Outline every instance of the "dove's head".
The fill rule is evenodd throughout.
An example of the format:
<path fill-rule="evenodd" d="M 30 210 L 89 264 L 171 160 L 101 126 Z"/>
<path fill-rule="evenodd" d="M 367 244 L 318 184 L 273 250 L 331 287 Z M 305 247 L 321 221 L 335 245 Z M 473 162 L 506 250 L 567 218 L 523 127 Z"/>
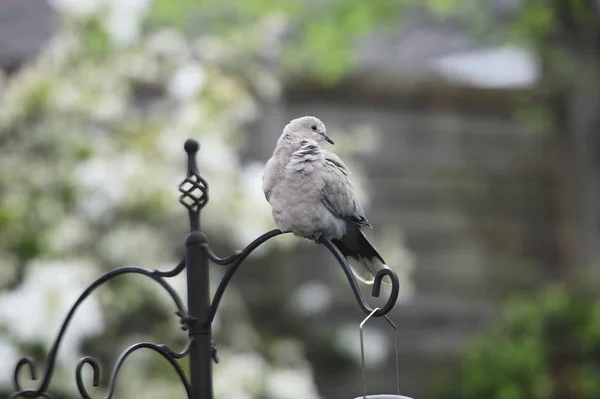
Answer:
<path fill-rule="evenodd" d="M 325 141 L 334 144 L 333 140 L 327 136 L 325 124 L 318 118 L 311 116 L 304 116 L 291 121 L 285 126 L 280 140 L 295 141 L 305 138 L 316 141 L 318 143 Z"/>

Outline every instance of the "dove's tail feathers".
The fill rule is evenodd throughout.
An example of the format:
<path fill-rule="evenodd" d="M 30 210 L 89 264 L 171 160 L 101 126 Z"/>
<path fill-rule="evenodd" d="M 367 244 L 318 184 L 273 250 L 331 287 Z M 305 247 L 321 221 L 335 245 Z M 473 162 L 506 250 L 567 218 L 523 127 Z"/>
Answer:
<path fill-rule="evenodd" d="M 332 243 L 337 247 L 347 260 L 355 277 L 367 284 L 373 284 L 376 273 L 380 270 L 388 268 L 383 259 L 367 239 L 358 226 L 354 225 L 349 225 L 346 234 L 340 239 L 332 239 Z M 387 276 L 381 281 L 390 284 L 391 280 Z"/>

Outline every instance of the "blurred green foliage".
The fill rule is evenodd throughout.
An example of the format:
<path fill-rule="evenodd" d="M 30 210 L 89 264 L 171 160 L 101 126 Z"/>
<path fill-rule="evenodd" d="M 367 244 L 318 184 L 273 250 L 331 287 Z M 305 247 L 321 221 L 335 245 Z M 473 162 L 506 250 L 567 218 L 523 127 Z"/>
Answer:
<path fill-rule="evenodd" d="M 293 28 L 291 40 L 283 51 L 283 64 L 291 70 L 302 68 L 303 73 L 312 72 L 325 83 L 333 83 L 351 68 L 354 62 L 354 52 L 351 46 L 354 40 L 378 26 L 397 22 L 403 5 L 410 4 L 412 0 L 390 0 L 370 2 L 359 0 L 334 0 L 326 2 L 310 2 L 299 0 L 235 0 L 226 4 L 218 0 L 205 0 L 201 2 L 189 0 L 156 0 L 153 4 L 150 20 L 152 24 L 170 25 L 194 32 L 208 30 L 221 34 L 227 34 L 227 30 L 231 27 L 253 22 L 264 17 L 287 18 Z"/>
<path fill-rule="evenodd" d="M 501 23 L 496 22 L 498 15 L 488 9 L 488 2 L 461 0 L 382 0 L 374 1 L 352 0 L 332 0 L 324 2 L 296 0 L 243 0 L 231 1 L 226 4 L 218 0 L 155 0 L 150 19 L 153 23 L 171 25 L 190 31 L 205 30 L 227 34 L 227 29 L 246 23 L 253 23 L 266 16 L 284 17 L 290 22 L 291 32 L 282 53 L 281 62 L 286 72 L 302 71 L 303 75 L 308 73 L 325 85 L 334 84 L 355 67 L 357 59 L 353 46 L 357 39 L 370 32 L 399 26 L 412 8 L 426 8 L 435 18 L 450 19 L 472 31 L 482 44 L 501 45 L 511 43 L 529 48 L 539 58 L 542 65 L 542 96 L 558 92 L 570 84 L 573 73 L 582 68 L 565 47 L 578 41 L 582 43 L 599 26 L 593 3 L 587 0 L 555 0 L 550 2 L 524 1 Z M 530 124 L 536 132 L 550 132 L 556 124 L 554 116 L 538 93 L 528 93 L 515 107 L 516 117 Z"/>
<path fill-rule="evenodd" d="M 516 298 L 509 301 L 498 324 L 475 339 L 460 361 L 460 366 L 457 371 L 442 378 L 434 397 L 449 399 L 457 398 L 464 399 L 518 399 L 567 398 L 590 399 L 600 397 L 600 382 L 598 378 L 600 371 L 600 301 L 588 294 L 574 293 L 563 285 L 554 285 L 531 297 Z"/>
<path fill-rule="evenodd" d="M 155 0 L 149 21 L 153 24 L 169 25 L 194 32 L 199 30 L 227 34 L 227 29 L 247 23 L 253 23 L 266 16 L 279 16 L 288 18 L 293 28 L 293 38 L 284 49 L 284 63 L 291 68 L 301 67 L 310 69 L 327 83 L 335 82 L 351 69 L 355 60 L 352 45 L 357 38 L 376 29 L 384 29 L 402 22 L 411 7 L 423 7 L 438 18 L 451 18 L 472 29 L 483 42 L 507 43 L 511 42 L 539 49 L 548 45 L 555 47 L 560 43 L 548 41 L 549 36 L 557 32 L 561 19 L 567 18 L 588 27 L 593 22 L 590 18 L 590 2 L 586 0 L 558 0 L 551 2 L 525 1 L 522 5 L 506 23 L 500 26 L 494 22 L 497 16 L 489 11 L 485 2 L 449 0 L 385 0 L 373 1 L 351 0 L 333 0 L 322 2 L 295 0 L 237 0 L 224 3 L 218 0 L 205 0 L 201 2 L 190 0 Z"/>

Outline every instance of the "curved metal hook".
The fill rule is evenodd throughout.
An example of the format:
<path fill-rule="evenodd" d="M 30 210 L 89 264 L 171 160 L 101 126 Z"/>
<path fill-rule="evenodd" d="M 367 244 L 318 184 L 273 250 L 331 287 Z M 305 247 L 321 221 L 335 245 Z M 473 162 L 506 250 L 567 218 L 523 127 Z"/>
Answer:
<path fill-rule="evenodd" d="M 95 388 L 99 386 L 100 378 L 100 367 L 98 362 L 94 358 L 90 357 L 83 357 L 78 363 L 76 369 L 76 381 L 78 389 L 81 395 L 85 399 L 92 399 L 87 391 L 83 382 L 82 373 L 83 367 L 88 363 L 93 369 L 93 379 L 92 384 Z"/>
<path fill-rule="evenodd" d="M 71 308 L 62 324 L 57 336 L 48 355 L 43 378 L 38 390 L 28 390 L 26 394 L 31 396 L 34 392 L 38 395 L 44 395 L 48 388 L 53 374 L 58 350 L 69 324 L 77 309 L 88 296 L 100 286 L 115 277 L 124 274 L 140 274 L 148 277 L 160 284 L 167 292 L 174 302 L 177 309 L 177 314 L 187 314 L 186 309 L 177 293 L 161 276 L 160 272 L 138 267 L 129 266 L 115 269 L 104 274 L 95 280 L 79 297 Z M 29 364 L 31 371 L 36 371 L 32 359 L 24 358 L 17 363 L 15 370 L 15 384 L 16 390 L 21 391 L 18 381 L 18 376 L 20 368 L 25 364 Z"/>
<path fill-rule="evenodd" d="M 359 305 L 366 314 L 372 314 L 372 317 L 379 317 L 387 314 L 394 306 L 397 300 L 399 293 L 399 281 L 397 276 L 391 269 L 383 269 L 377 272 L 373 283 L 372 296 L 379 298 L 382 281 L 386 276 L 390 277 L 392 284 L 392 288 L 390 296 L 384 306 L 375 311 L 369 306 L 357 282 L 345 257 L 333 243 L 327 239 L 322 239 L 321 242 L 334 256 L 342 268 L 348 280 Z"/>
<path fill-rule="evenodd" d="M 19 382 L 20 369 L 25 365 L 28 365 L 31 380 L 37 380 L 36 366 L 33 358 L 29 357 L 24 357 L 20 359 L 15 367 L 13 378 L 15 388 L 18 392 L 22 390 L 21 384 Z"/>
<path fill-rule="evenodd" d="M 209 249 L 208 244 L 202 244 L 209 258 L 217 263 L 222 265 L 231 264 L 231 267 L 227 270 L 216 291 L 212 301 L 207 323 L 212 323 L 215 316 L 224 292 L 236 271 L 247 256 L 262 244 L 274 237 L 285 233 L 278 229 L 274 229 L 262 235 L 249 244 L 245 249 L 226 258 L 219 258 Z"/>
<path fill-rule="evenodd" d="M 189 352 L 191 341 L 189 339 L 183 352 L 175 352 L 164 345 L 159 345 L 148 342 L 143 342 L 135 344 L 126 349 L 117 360 L 109 381 L 109 384 L 105 399 L 111 399 L 114 394 L 116 385 L 116 381 L 120 369 L 127 357 L 137 350 L 145 348 L 153 350 L 163 356 L 171 365 L 177 373 L 186 391 L 188 397 L 191 397 L 191 386 L 183 370 L 176 360 L 184 356 Z"/>
<path fill-rule="evenodd" d="M 189 396 L 190 391 L 188 389 L 189 383 L 179 366 L 174 359 L 180 359 L 187 355 L 190 351 L 193 338 L 189 338 L 184 347 L 180 352 L 176 352 L 165 345 L 145 342 L 136 344 L 126 349 L 117 361 L 115 368 L 112 373 L 106 398 L 111 398 L 114 392 L 117 374 L 122 364 L 129 355 L 138 349 L 147 348 L 153 349 L 167 359 L 173 366 L 180 377 L 184 376 L 182 380 Z M 98 362 L 92 357 L 84 357 L 78 362 L 76 370 L 76 377 L 77 387 L 83 399 L 92 399 L 84 385 L 82 374 L 83 368 L 88 363 L 93 369 L 93 379 L 92 383 L 94 387 L 99 386 L 100 380 L 100 367 Z"/>
<path fill-rule="evenodd" d="M 232 263 L 241 255 L 242 251 L 238 250 L 234 251 L 234 253 L 228 257 L 222 258 L 215 254 L 212 250 L 208 245 L 209 244 L 204 244 L 205 249 L 208 257 L 212 262 L 218 265 L 228 265 Z"/>
<path fill-rule="evenodd" d="M 223 258 L 218 257 L 210 248 L 208 244 L 202 244 L 210 260 L 219 265 L 232 265 L 225 274 L 217 289 L 212 301 L 211 310 L 207 322 L 212 322 L 217 311 L 224 292 L 236 271 L 248 255 L 262 244 L 274 237 L 289 232 L 283 232 L 278 229 L 274 229 L 260 236 L 251 243 L 242 251 L 236 251 L 230 256 Z M 390 278 L 392 283 L 392 288 L 390 296 L 384 306 L 383 306 L 373 313 L 373 317 L 379 317 L 385 315 L 392 309 L 396 302 L 399 294 L 399 281 L 397 275 L 390 269 L 381 269 L 375 276 L 371 295 L 375 297 L 379 297 L 383 280 L 386 276 Z M 374 312 L 367 302 L 357 282 L 345 257 L 330 240 L 322 240 L 321 243 L 331 251 L 344 271 L 361 309 L 367 314 Z"/>
<path fill-rule="evenodd" d="M 180 359 L 186 356 L 190 352 L 192 343 L 194 342 L 194 338 L 193 336 L 188 338 L 184 347 L 181 351 L 177 352 L 171 349 L 167 346 L 159 343 L 158 347 L 160 347 L 166 351 L 169 355 L 176 359 Z"/>
<path fill-rule="evenodd" d="M 179 274 L 186 268 L 186 261 L 184 257 L 174 269 L 167 271 L 161 271 L 156 269 L 154 270 L 154 274 L 160 277 L 168 278 L 177 276 Z"/>

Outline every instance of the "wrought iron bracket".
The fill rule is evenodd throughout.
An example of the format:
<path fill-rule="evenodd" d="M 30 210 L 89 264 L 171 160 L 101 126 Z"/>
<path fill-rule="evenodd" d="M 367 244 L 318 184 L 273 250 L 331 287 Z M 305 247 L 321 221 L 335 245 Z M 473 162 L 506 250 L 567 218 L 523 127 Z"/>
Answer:
<path fill-rule="evenodd" d="M 185 262 L 181 261 L 174 269 L 167 271 L 153 270 L 137 267 L 123 267 L 111 270 L 95 280 L 79 297 L 71 308 L 61 326 L 57 336 L 49 352 L 41 382 L 38 388 L 32 389 L 23 389 L 20 380 L 21 371 L 24 366 L 28 366 L 30 379 L 36 380 L 38 376 L 36 363 L 31 357 L 22 357 L 15 367 L 13 380 L 16 392 L 10 395 L 8 399 L 21 398 L 35 398 L 39 397 L 52 398 L 48 391 L 53 374 L 59 349 L 69 325 L 76 311 L 84 301 L 88 297 L 98 288 L 110 280 L 121 275 L 134 274 L 145 276 L 157 282 L 167 293 L 171 298 L 177 310 L 176 315 L 187 315 L 187 310 L 177 293 L 165 279 L 176 276 L 185 269 Z M 147 342 L 135 344 L 126 349 L 120 356 L 115 365 L 109 381 L 108 388 L 105 398 L 109 399 L 113 396 L 119 370 L 122 364 L 131 353 L 139 349 L 146 348 L 153 350 L 167 359 L 173 367 L 180 378 L 185 388 L 189 392 L 190 384 L 180 366 L 175 360 L 183 357 L 188 353 L 192 340 L 189 338 L 183 351 L 177 352 L 164 345 L 159 345 Z M 84 357 L 79 362 L 76 368 L 77 387 L 82 398 L 90 399 L 90 397 L 83 383 L 81 374 L 84 366 L 87 364 L 91 366 L 94 372 L 92 384 L 98 387 L 100 380 L 100 367 L 97 361 L 90 357 Z"/>
<path fill-rule="evenodd" d="M 166 271 L 152 270 L 139 267 L 122 267 L 107 272 L 94 281 L 78 298 L 68 313 L 49 352 L 41 382 L 36 389 L 23 389 L 20 379 L 22 369 L 27 365 L 32 381 L 38 378 L 35 360 L 26 356 L 19 360 L 14 371 L 14 385 L 16 390 L 8 399 L 50 397 L 48 391 L 55 367 L 57 354 L 69 324 L 82 302 L 98 288 L 115 277 L 126 274 L 138 274 L 151 279 L 159 284 L 172 299 L 183 330 L 189 332 L 185 347 L 180 351 L 175 351 L 164 345 L 147 342 L 137 343 L 125 349 L 116 361 L 109 379 L 105 399 L 109 399 L 114 395 L 118 374 L 123 364 L 132 353 L 141 349 L 149 349 L 159 354 L 169 362 L 180 379 L 189 399 L 212 399 L 212 362 L 218 363 L 217 349 L 212 339 L 211 326 L 227 287 L 244 260 L 258 247 L 273 238 L 286 233 L 276 229 L 266 232 L 243 249 L 223 258 L 216 255 L 209 246 L 208 239 L 200 230 L 200 213 L 209 201 L 209 185 L 199 174 L 196 158 L 200 145 L 196 140 L 188 139 L 184 146 L 187 156 L 187 168 L 186 177 L 178 187 L 181 194 L 179 201 L 188 211 L 190 232 L 186 240 L 186 257 L 173 269 Z M 380 270 L 375 277 L 371 294 L 374 298 L 379 296 L 382 282 L 386 276 L 391 279 L 392 287 L 390 295 L 385 304 L 374 311 L 367 301 L 346 259 L 330 240 L 321 240 L 322 244 L 331 252 L 344 272 L 360 308 L 372 317 L 385 316 L 395 305 L 399 292 L 398 276 L 390 269 Z M 100 382 L 100 364 L 93 358 L 88 356 L 81 359 L 76 366 L 75 374 L 78 390 L 82 398 L 91 399 L 83 381 L 82 372 L 86 365 L 93 370 L 92 386 L 98 386 Z M 228 267 L 212 298 L 209 294 L 208 275 L 208 260 L 218 265 Z M 176 276 L 187 270 L 188 296 L 188 309 L 166 279 Z M 189 379 L 177 361 L 188 356 L 190 364 L 190 375 Z"/>
<path fill-rule="evenodd" d="M 202 244 L 210 260 L 215 264 L 229 266 L 218 287 L 212 301 L 210 315 L 208 321 L 212 322 L 216 314 L 224 293 L 233 276 L 246 258 L 258 247 L 272 238 L 286 233 L 278 229 L 274 229 L 260 236 L 251 243 L 242 251 L 235 251 L 232 255 L 222 258 L 216 255 L 211 249 L 208 243 Z M 345 257 L 333 243 L 329 240 L 324 239 L 320 241 L 334 256 L 343 270 L 348 280 L 359 306 L 365 314 L 369 314 L 373 312 L 373 308 L 369 305 Z M 376 274 L 373 285 L 371 295 L 378 298 L 380 294 L 382 281 L 386 276 L 390 278 L 392 283 L 392 287 L 390 295 L 384 305 L 380 307 L 371 317 L 380 317 L 386 315 L 394 306 L 397 300 L 399 293 L 399 281 L 397 276 L 391 269 L 382 269 Z"/>

